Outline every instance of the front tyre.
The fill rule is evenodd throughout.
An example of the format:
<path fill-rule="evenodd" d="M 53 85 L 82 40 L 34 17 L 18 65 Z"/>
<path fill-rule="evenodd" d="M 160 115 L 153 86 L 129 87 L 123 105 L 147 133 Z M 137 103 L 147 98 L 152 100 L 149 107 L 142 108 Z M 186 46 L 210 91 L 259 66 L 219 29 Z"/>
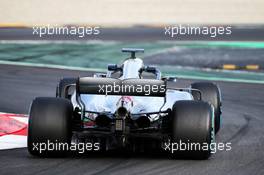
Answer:
<path fill-rule="evenodd" d="M 215 129 L 215 133 L 216 133 L 220 130 L 221 124 L 221 96 L 220 89 L 214 84 L 210 82 L 197 82 L 192 84 L 191 83 L 191 88 L 200 90 L 202 94 L 202 101 L 208 102 L 209 104 L 213 105 L 214 109 L 215 121 L 214 120 Z M 192 93 L 194 100 L 198 100 L 199 98 L 197 95 L 197 93 Z"/>
<path fill-rule="evenodd" d="M 62 156 L 67 152 L 66 148 L 58 148 L 60 149 L 55 148 L 55 144 L 62 144 L 65 146 L 70 146 L 72 133 L 71 119 L 72 117 L 73 109 L 72 105 L 69 100 L 64 99 L 60 98 L 44 97 L 39 97 L 34 99 L 31 105 L 29 117 L 28 130 L 28 140 L 27 144 L 29 153 L 33 155 L 40 156 Z"/>

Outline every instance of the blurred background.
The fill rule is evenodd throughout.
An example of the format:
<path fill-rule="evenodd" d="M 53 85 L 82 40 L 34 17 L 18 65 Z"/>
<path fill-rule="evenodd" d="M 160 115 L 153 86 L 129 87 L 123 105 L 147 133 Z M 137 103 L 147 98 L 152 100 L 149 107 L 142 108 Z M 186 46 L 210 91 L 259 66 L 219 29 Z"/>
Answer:
<path fill-rule="evenodd" d="M 194 75 L 210 77 L 248 79 L 248 72 L 253 72 L 253 80 L 263 80 L 262 70 L 264 66 L 264 1 L 260 0 L 188 0 L 184 1 L 180 0 L 85 0 L 72 1 L 68 0 L 49 0 L 45 1 L 37 0 L 0 0 L 0 60 L 2 64 L 21 64 L 53 66 L 61 66 L 100 70 L 104 71 L 108 63 L 120 63 L 126 56 L 119 51 L 123 47 L 137 47 L 145 49 L 145 53 L 138 56 L 144 58 L 145 64 L 159 65 L 165 74 L 176 74 L 183 77 L 189 77 Z M 210 35 L 192 34 L 170 36 L 165 34 L 166 28 L 180 25 L 184 26 L 205 27 L 230 27 L 231 33 L 227 35 L 223 34 L 212 37 Z M 91 29 L 97 28 L 100 33 L 87 35 L 81 38 L 77 35 L 63 34 L 44 35 L 41 37 L 34 32 L 34 27 L 48 27 L 85 27 Z M 233 74 L 239 70 L 240 74 Z"/>
<path fill-rule="evenodd" d="M 189 24 L 239 24 L 250 24 L 254 25 L 259 24 L 263 24 L 264 10 L 263 12 L 264 2 L 261 0 L 204 0 L 199 1 L 193 0 L 150 0 L 88 0 L 79 0 L 75 1 L 69 0 L 49 0 L 45 1 L 37 0 L 25 0 L 22 2 L 19 0 L 1 0 L 1 13 L 0 20 L 4 23 L 15 23 L 23 25 L 50 24 L 58 24 L 62 25 L 69 24 L 78 24 L 122 27 L 126 26 L 145 25 L 158 26 L 166 24 L 188 23 Z"/>

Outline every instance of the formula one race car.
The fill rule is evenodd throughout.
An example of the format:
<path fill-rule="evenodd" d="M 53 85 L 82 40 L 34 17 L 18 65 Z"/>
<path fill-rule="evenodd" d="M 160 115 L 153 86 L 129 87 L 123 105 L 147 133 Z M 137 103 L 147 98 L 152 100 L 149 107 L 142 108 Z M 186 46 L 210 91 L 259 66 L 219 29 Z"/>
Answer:
<path fill-rule="evenodd" d="M 92 144 L 91 147 L 97 147 L 93 150 L 107 151 L 113 149 L 119 149 L 140 152 L 147 150 L 154 149 L 168 152 L 174 158 L 181 157 L 193 159 L 207 159 L 211 154 L 211 149 L 210 144 L 215 143 L 215 134 L 220 130 L 221 104 L 221 96 L 219 88 L 215 84 L 208 82 L 197 82 L 186 88 L 177 88 L 176 77 L 162 77 L 160 72 L 155 66 L 144 66 L 143 61 L 135 56 L 136 52 L 143 52 L 143 49 L 136 49 L 126 48 L 121 51 L 131 53 L 131 56 L 124 61 L 121 65 L 109 64 L 107 74 L 97 73 L 92 77 L 62 78 L 57 86 L 56 97 L 39 97 L 34 99 L 30 107 L 28 137 L 28 149 L 31 154 L 41 156 L 56 156 L 65 154 L 68 149 L 67 145 L 82 143 L 98 143 L 98 145 Z M 195 145 L 195 149 L 190 149 L 190 147 L 183 149 L 178 149 L 183 144 Z M 56 149 L 61 145 L 66 149 Z M 174 87 L 168 87 L 169 82 Z M 50 144 L 53 143 L 52 148 L 49 149 Z M 41 145 L 44 149 L 40 150 Z"/>

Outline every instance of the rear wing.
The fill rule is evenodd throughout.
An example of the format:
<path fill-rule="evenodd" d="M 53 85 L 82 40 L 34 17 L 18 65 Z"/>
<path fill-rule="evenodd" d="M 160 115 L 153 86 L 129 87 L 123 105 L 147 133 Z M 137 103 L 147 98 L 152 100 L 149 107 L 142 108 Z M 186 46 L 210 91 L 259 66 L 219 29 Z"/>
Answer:
<path fill-rule="evenodd" d="M 78 104 L 81 108 L 81 118 L 82 120 L 85 116 L 86 111 L 85 110 L 85 105 L 80 96 L 81 94 L 110 95 L 131 96 L 148 96 L 163 97 L 164 99 L 164 103 L 160 109 L 158 113 L 160 112 L 166 101 L 166 81 L 153 79 L 127 79 L 123 80 L 112 78 L 90 77 L 82 77 L 77 79 L 76 86 L 76 100 Z M 88 111 L 91 112 L 93 111 Z"/>
<path fill-rule="evenodd" d="M 144 96 L 165 97 L 166 95 L 166 81 L 153 79 L 127 79 L 123 80 L 112 78 L 90 77 L 82 77 L 77 80 L 76 86 L 76 90 L 77 94 L 85 94 L 110 95 L 131 96 Z"/>

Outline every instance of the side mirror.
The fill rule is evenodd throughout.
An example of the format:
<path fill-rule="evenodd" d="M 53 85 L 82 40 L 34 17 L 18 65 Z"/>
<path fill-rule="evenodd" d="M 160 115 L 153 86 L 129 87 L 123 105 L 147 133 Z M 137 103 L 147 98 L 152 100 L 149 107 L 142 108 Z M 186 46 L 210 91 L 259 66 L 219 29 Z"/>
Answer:
<path fill-rule="evenodd" d="M 146 66 L 145 69 L 146 72 L 155 73 L 156 73 L 157 69 L 156 67 L 152 66 Z"/>
<path fill-rule="evenodd" d="M 177 78 L 175 77 L 164 77 L 163 80 L 165 80 L 169 82 L 176 82 L 177 80 Z"/>
<path fill-rule="evenodd" d="M 118 68 L 117 64 L 108 64 L 108 71 L 117 71 L 118 69 Z"/>

